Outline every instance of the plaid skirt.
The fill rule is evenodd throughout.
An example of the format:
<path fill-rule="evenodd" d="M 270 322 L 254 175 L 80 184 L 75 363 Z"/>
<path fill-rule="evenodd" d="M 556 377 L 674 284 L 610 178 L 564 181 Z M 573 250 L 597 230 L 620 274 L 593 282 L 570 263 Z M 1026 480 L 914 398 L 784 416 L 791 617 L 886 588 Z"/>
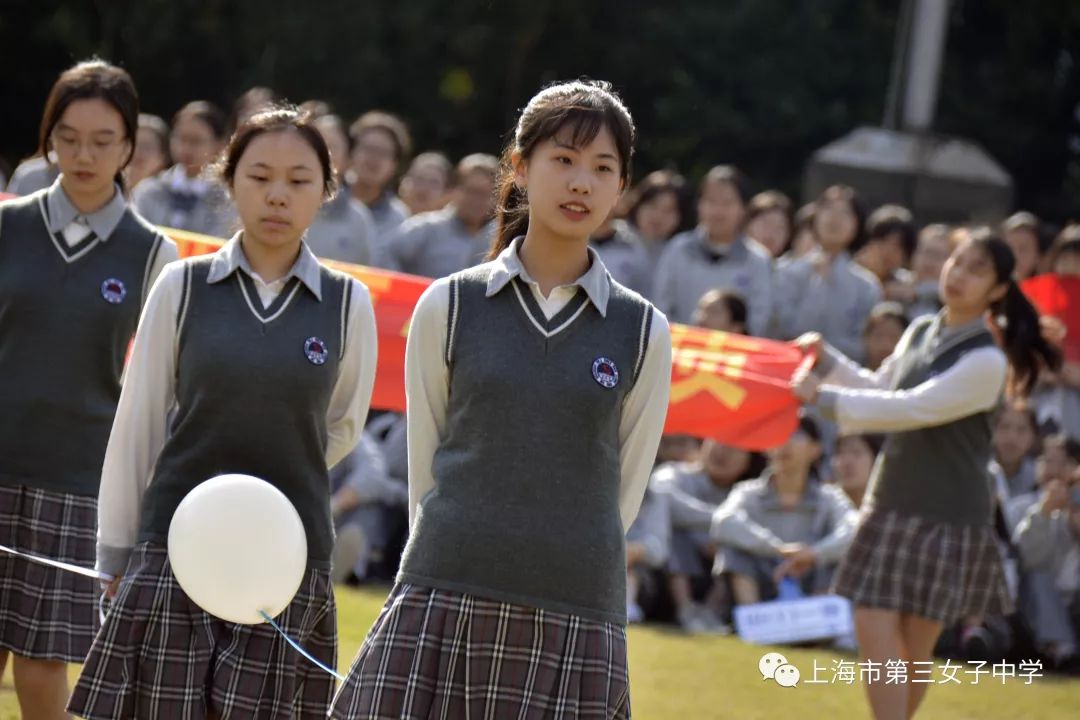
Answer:
<path fill-rule="evenodd" d="M 99 626 L 98 601 L 101 595 L 98 580 L 0 552 L 0 647 L 23 657 L 78 663 L 84 660 Z M 25 486 L 0 486 L 0 543 L 13 549 L 75 565 L 94 568 L 97 510 L 95 497 L 47 491 Z"/>
<path fill-rule="evenodd" d="M 857 606 L 894 610 L 947 624 L 967 615 L 1000 615 L 1012 612 L 1013 604 L 1008 592 L 992 526 L 964 526 L 938 522 L 915 516 L 904 516 L 891 511 L 875 510 L 864 516 L 835 579 L 834 592 L 849 598 Z"/>
<path fill-rule="evenodd" d="M 256 719 L 326 718 L 333 692 L 334 679 L 295 651 L 269 624 L 249 625 L 229 623 L 209 615 L 193 603 L 181 589 L 169 567 L 166 547 L 144 542 L 135 548 L 115 599 L 85 663 L 69 703 L 69 712 L 84 718 L 203 720 L 210 714 L 223 720 Z M 333 668 L 337 654 L 336 611 L 328 570 L 309 569 L 296 596 L 276 622 L 313 656 Z"/>
<path fill-rule="evenodd" d="M 439 718 L 446 720 L 469 717 L 478 720 L 568 720 L 572 718 L 627 719 L 630 715 L 625 627 L 537 609 L 477 598 L 466 594 L 404 584 L 396 585 L 372 628 L 334 702 L 331 718 L 354 720 Z"/>

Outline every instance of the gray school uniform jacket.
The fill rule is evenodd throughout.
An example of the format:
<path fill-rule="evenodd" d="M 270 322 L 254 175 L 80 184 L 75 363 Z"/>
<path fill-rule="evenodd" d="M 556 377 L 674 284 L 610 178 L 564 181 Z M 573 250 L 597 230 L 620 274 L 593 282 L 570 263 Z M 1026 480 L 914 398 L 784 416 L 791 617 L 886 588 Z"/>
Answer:
<path fill-rule="evenodd" d="M 235 209 L 224 188 L 216 183 L 197 182 L 202 191 L 197 192 L 180 189 L 174 186 L 173 177 L 181 170 L 177 166 L 143 181 L 133 190 L 132 201 L 142 216 L 153 224 L 200 233 L 220 238 L 228 238 L 239 223 Z"/>
<path fill-rule="evenodd" d="M 728 248 L 723 249 L 709 243 L 704 229 L 700 227 L 673 237 L 662 254 L 654 281 L 652 298 L 658 309 L 666 315 L 671 322 L 689 323 L 701 297 L 714 288 L 737 292 L 748 305 L 748 334 L 762 336 L 768 331 L 774 305 L 773 273 L 771 256 L 760 244 L 744 236 L 737 237 Z"/>
<path fill-rule="evenodd" d="M 47 162 L 46 158 L 37 156 L 20 163 L 13 173 L 7 185 L 7 192 L 18 195 L 28 195 L 34 192 L 50 187 L 59 175 L 59 169 L 57 165 Z"/>
<path fill-rule="evenodd" d="M 363 204 L 351 202 L 347 192 L 341 191 L 331 200 L 324 204 L 305 235 L 305 242 L 316 257 L 367 266 L 375 265 L 375 225 L 370 212 Z"/>
<path fill-rule="evenodd" d="M 612 235 L 602 239 L 593 238 L 589 243 L 601 258 L 614 279 L 621 284 L 647 297 L 651 296 L 653 264 L 650 259 L 649 253 L 641 241 L 624 221 L 617 221 Z"/>
<path fill-rule="evenodd" d="M 882 294 L 880 283 L 874 275 L 852 261 L 848 253 L 842 253 L 834 259 L 824 277 L 815 270 L 815 263 L 820 261 L 822 251 L 816 250 L 811 254 L 798 259 L 781 261 L 777 269 L 776 296 L 776 326 L 779 336 L 784 339 L 793 339 L 806 332 L 817 331 L 831 344 L 843 352 L 847 357 L 860 361 L 864 358 L 863 333 L 867 319 L 874 306 L 881 300 Z"/>
<path fill-rule="evenodd" d="M 719 487 L 712 483 L 698 463 L 667 463 L 656 469 L 651 479 L 650 486 L 667 495 L 673 529 L 708 532 L 714 511 L 726 500 L 730 493 L 730 488 Z"/>
<path fill-rule="evenodd" d="M 785 543 L 804 543 L 814 550 L 822 563 L 836 563 L 843 557 L 853 537 L 858 515 L 849 498 L 839 487 L 808 479 L 802 501 L 793 511 L 782 508 L 769 473 L 759 478 L 738 483 L 714 515 L 711 534 L 716 542 L 759 556 L 779 557 L 779 546 Z"/>
<path fill-rule="evenodd" d="M 1056 511 L 1048 517 L 1040 511 L 1040 504 L 1037 500 L 1030 507 L 1013 534 L 1013 541 L 1018 546 L 1024 567 L 1029 570 L 1048 572 L 1052 577 L 1058 590 L 1069 596 L 1080 598 L 1080 539 L 1069 526 L 1068 511 Z"/>
<path fill-rule="evenodd" d="M 477 233 L 471 233 L 458 218 L 454 207 L 418 214 L 407 219 L 387 238 L 385 248 L 388 260 L 387 267 L 397 271 L 430 278 L 445 277 L 482 262 L 489 248 L 494 228 L 493 222 L 488 222 Z"/>

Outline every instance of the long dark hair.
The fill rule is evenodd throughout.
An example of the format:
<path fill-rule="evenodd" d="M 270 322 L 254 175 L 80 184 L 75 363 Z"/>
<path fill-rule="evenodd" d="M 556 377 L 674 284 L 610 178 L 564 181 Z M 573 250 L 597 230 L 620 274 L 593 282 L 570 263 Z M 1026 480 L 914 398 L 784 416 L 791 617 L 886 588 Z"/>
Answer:
<path fill-rule="evenodd" d="M 39 153 L 47 159 L 52 148 L 52 132 L 72 102 L 85 99 L 98 98 L 112 106 L 120 115 L 124 126 L 125 138 L 129 143 L 129 151 L 113 180 L 124 188 L 122 171 L 130 162 L 134 152 L 138 124 L 139 106 L 138 94 L 131 76 L 123 69 L 99 59 L 93 59 L 81 62 L 63 72 L 54 84 L 46 101 L 39 131 Z"/>
<path fill-rule="evenodd" d="M 856 220 L 855 232 L 847 247 L 848 251 L 851 252 L 865 244 L 865 238 L 867 215 L 865 205 L 855 189 L 850 186 L 839 184 L 828 187 L 823 191 L 814 204 L 816 210 L 826 203 L 833 202 L 840 202 L 848 205 Z M 817 237 L 817 228 L 811 219 L 811 230 Z"/>
<path fill-rule="evenodd" d="M 635 133 L 634 124 L 629 112 L 610 84 L 602 81 L 579 80 L 548 85 L 532 98 L 522 111 L 514 132 L 502 155 L 497 190 L 498 200 L 496 212 L 497 228 L 487 259 L 493 259 L 509 246 L 514 237 L 525 234 L 528 228 L 528 202 L 526 193 L 515 184 L 512 156 L 517 152 L 524 159 L 529 159 L 538 144 L 557 135 L 564 128 L 571 129 L 571 142 L 576 148 L 590 144 L 605 126 L 612 134 L 619 157 L 621 178 L 624 184 L 629 180 Z"/>
<path fill-rule="evenodd" d="M 983 251 L 993 264 L 997 282 L 1006 285 L 1005 295 L 990 306 L 994 321 L 1001 331 L 1002 344 L 1011 369 L 1010 390 L 1022 395 L 1028 394 L 1036 382 L 1041 363 L 1051 370 L 1059 369 L 1063 358 L 1059 350 L 1043 337 L 1038 312 L 1021 290 L 1013 278 L 1015 258 L 1008 244 L 988 228 L 981 228 L 972 232 L 970 242 Z"/>

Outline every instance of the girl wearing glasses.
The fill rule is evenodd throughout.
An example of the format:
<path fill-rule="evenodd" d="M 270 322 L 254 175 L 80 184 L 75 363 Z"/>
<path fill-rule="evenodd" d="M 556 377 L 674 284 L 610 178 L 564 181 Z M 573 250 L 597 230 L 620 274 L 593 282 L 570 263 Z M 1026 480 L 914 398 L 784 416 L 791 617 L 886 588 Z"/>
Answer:
<path fill-rule="evenodd" d="M 104 61 L 82 62 L 62 73 L 48 96 L 40 129 L 40 155 L 55 157 L 61 174 L 50 188 L 0 204 L 0 465 L 0 543 L 16 551 L 88 567 L 94 564 L 98 487 L 105 450 L 120 393 L 124 357 L 148 290 L 165 263 L 177 258 L 176 248 L 125 203 L 121 173 L 132 157 L 138 118 L 138 97 L 129 73 Z M 30 561 L 16 554 L 0 553 L 0 668 L 14 654 L 14 679 L 23 718 L 63 718 L 68 693 L 66 663 L 83 661 L 97 630 L 97 584 L 91 579 Z"/>

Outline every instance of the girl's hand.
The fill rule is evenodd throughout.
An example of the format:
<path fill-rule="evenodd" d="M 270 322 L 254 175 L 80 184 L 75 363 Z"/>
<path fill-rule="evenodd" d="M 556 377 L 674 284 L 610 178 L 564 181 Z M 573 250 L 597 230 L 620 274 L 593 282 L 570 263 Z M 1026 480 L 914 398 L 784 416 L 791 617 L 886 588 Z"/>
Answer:
<path fill-rule="evenodd" d="M 111 600 L 115 597 L 119 588 L 122 577 L 118 576 L 111 581 L 107 581 L 101 580 L 100 582 L 102 590 L 108 599 Z"/>
<path fill-rule="evenodd" d="M 1040 333 L 1045 341 L 1059 347 L 1064 340 L 1067 333 L 1067 329 L 1063 321 L 1053 316 L 1043 315 L 1039 317 Z"/>
<path fill-rule="evenodd" d="M 793 343 L 805 354 L 813 353 L 816 356 L 820 356 L 824 351 L 824 341 L 820 333 L 816 332 L 810 332 L 800 335 Z"/>
<path fill-rule="evenodd" d="M 1044 486 L 1041 499 L 1040 510 L 1044 516 L 1050 517 L 1055 511 L 1067 509 L 1069 503 L 1068 486 L 1060 480 L 1055 478 L 1046 482 Z"/>
<path fill-rule="evenodd" d="M 791 383 L 791 389 L 796 398 L 800 400 L 803 404 L 811 405 L 817 402 L 821 380 L 807 370 L 801 368 L 793 377 Z"/>

